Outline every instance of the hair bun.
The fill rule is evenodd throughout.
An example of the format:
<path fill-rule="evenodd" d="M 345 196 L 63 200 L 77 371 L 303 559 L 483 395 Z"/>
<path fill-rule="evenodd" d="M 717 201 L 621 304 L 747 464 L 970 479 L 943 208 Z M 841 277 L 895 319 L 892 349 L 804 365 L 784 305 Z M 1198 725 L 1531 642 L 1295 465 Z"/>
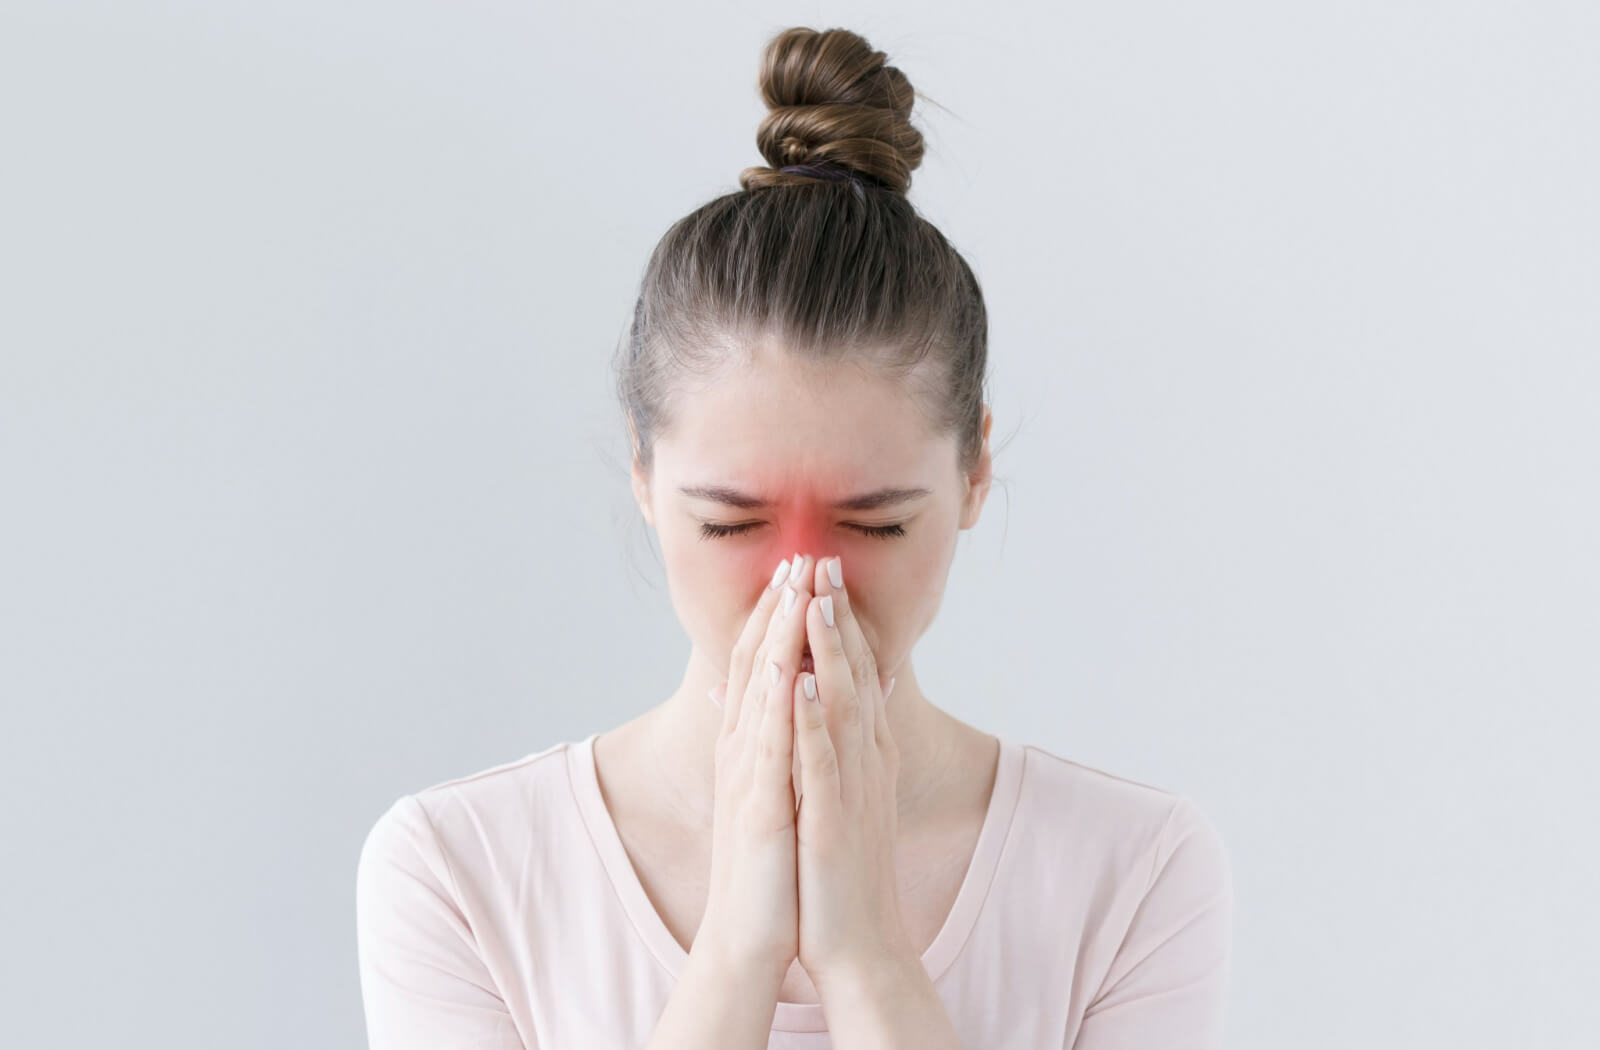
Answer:
<path fill-rule="evenodd" d="M 742 189 L 816 181 L 816 176 L 779 171 L 785 166 L 804 165 L 844 169 L 905 195 L 912 172 L 920 163 L 924 152 L 923 137 L 909 120 L 916 94 L 907 78 L 861 36 L 846 29 L 817 30 L 798 26 L 781 31 L 766 46 L 758 85 L 769 111 L 757 130 L 757 145 L 769 166 L 746 168 L 739 177 Z"/>

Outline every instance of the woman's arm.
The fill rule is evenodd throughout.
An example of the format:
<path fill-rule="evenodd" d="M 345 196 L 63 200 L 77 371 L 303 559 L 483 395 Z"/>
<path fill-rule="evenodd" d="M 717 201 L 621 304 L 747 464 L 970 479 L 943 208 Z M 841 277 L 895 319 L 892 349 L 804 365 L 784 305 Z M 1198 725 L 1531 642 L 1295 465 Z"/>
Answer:
<path fill-rule="evenodd" d="M 704 1050 L 707 1046 L 732 1050 L 766 1050 L 784 973 L 773 973 L 742 961 L 722 949 L 720 942 L 709 932 L 701 932 L 693 942 L 687 964 L 644 1050 Z"/>
<path fill-rule="evenodd" d="M 358 861 L 356 902 L 359 970 L 370 1050 L 538 1050 L 531 1034 L 523 1038 L 480 957 L 472 931 L 457 904 L 457 889 L 428 817 L 415 797 L 404 796 L 379 818 L 367 836 Z M 696 936 L 687 965 L 647 1043 L 647 1050 L 698 1050 L 710 1046 L 741 1050 L 765 1050 L 784 973 L 739 959 L 709 927 Z"/>
<path fill-rule="evenodd" d="M 455 885 L 428 818 L 414 796 L 400 798 L 370 829 L 358 860 L 356 900 L 359 973 L 370 1050 L 537 1050 L 534 1042 L 523 1040 L 479 955 L 475 938 L 458 906 Z"/>
<path fill-rule="evenodd" d="M 1181 797 L 1170 814 L 1155 851 L 1150 881 L 1095 999 L 1087 1006 L 1078 1033 L 1067 1050 L 1129 1050 L 1160 1047 L 1164 1050 L 1214 1050 L 1220 1048 L 1230 961 L 1233 899 L 1230 861 L 1220 836 L 1192 801 Z"/>

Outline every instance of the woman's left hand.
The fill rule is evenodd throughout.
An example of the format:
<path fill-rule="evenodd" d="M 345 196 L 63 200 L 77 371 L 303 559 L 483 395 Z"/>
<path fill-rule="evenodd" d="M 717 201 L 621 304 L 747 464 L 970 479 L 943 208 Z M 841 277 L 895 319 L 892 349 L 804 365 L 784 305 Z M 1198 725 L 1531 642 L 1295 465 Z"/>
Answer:
<path fill-rule="evenodd" d="M 875 655 L 866 642 L 843 586 L 835 586 L 828 569 L 840 567 L 832 557 L 817 563 L 814 595 L 806 610 L 806 630 L 815 670 L 816 700 L 807 697 L 804 682 L 795 690 L 794 741 L 803 789 L 797 817 L 797 874 L 799 905 L 798 959 L 819 991 L 832 975 L 869 972 L 880 963 L 916 957 L 900 914 L 895 862 L 899 755 L 884 714 L 885 689 L 879 681 Z"/>

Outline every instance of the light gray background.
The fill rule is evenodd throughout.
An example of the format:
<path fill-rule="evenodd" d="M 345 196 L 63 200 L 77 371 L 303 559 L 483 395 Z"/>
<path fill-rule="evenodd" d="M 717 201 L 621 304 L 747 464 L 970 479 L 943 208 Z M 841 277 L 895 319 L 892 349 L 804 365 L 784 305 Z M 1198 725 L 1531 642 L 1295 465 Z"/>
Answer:
<path fill-rule="evenodd" d="M 0 685 L 4 697 L 3 1042 L 26 1047 L 352 1047 L 365 1043 L 355 965 L 352 876 L 364 832 L 397 795 L 619 724 L 667 695 L 687 658 L 650 538 L 630 500 L 609 366 L 649 250 L 667 225 L 755 165 L 760 47 L 789 23 L 857 29 L 945 108 L 918 106 L 929 151 L 911 198 L 967 254 L 988 295 L 999 474 L 981 525 L 963 538 L 939 620 L 916 652 L 929 694 L 965 721 L 1197 799 L 1230 845 L 1238 907 L 1228 1043 L 1239 1048 L 1576 1046 L 1600 1028 L 1594 751 L 1600 682 L 1600 394 L 1599 10 L 1589 0 L 1051 5 L 887 4 L 138 3 L 13 0 L 0 17 Z"/>

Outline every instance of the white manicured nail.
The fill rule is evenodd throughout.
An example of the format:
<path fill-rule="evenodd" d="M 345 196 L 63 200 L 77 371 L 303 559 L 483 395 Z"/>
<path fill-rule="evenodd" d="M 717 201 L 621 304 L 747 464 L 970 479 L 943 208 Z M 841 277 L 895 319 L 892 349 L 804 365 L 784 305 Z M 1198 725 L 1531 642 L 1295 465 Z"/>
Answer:
<path fill-rule="evenodd" d="M 831 627 L 835 626 L 833 604 L 833 600 L 831 595 L 826 595 L 821 598 L 820 602 L 821 608 L 826 624 Z"/>
<path fill-rule="evenodd" d="M 784 592 L 782 612 L 786 617 L 792 610 L 798 597 L 797 593 L 792 587 L 786 586 Z"/>
<path fill-rule="evenodd" d="M 803 569 L 803 557 L 800 553 L 796 553 L 793 558 L 789 581 L 792 584 L 799 581 Z"/>
<path fill-rule="evenodd" d="M 830 559 L 827 563 L 827 570 L 830 581 L 834 588 L 842 588 L 842 572 L 841 559 L 837 557 Z"/>
<path fill-rule="evenodd" d="M 816 699 L 815 675 L 807 674 L 804 679 L 803 686 L 804 692 L 807 698 L 812 700 Z"/>
<path fill-rule="evenodd" d="M 779 563 L 771 579 L 769 588 L 776 588 L 780 583 L 789 573 L 789 562 L 785 559 Z"/>

